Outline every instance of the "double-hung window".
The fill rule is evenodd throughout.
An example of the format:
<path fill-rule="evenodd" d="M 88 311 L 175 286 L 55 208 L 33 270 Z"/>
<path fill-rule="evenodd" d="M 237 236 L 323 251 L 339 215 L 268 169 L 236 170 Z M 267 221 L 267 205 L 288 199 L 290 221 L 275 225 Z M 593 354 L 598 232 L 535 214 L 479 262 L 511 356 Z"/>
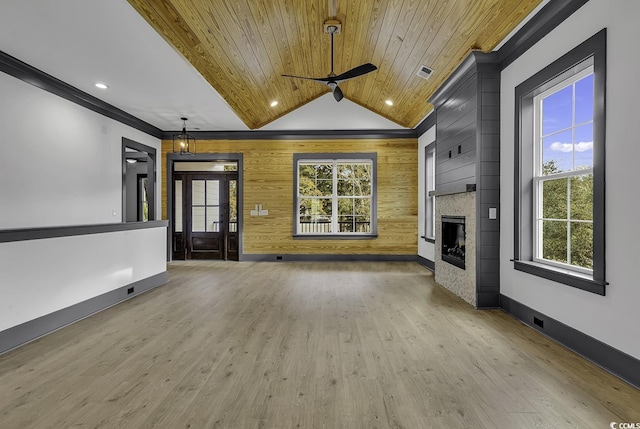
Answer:
<path fill-rule="evenodd" d="M 534 99 L 534 143 L 535 147 L 533 184 L 534 200 L 534 261 L 592 275 L 593 265 L 593 104 L 594 97 L 593 67 L 589 66 L 538 95 Z"/>
<path fill-rule="evenodd" d="M 294 235 L 298 237 L 355 237 L 368 238 L 376 235 L 376 200 L 375 196 L 376 180 L 376 154 L 365 153 L 357 154 L 294 154 L 295 171 L 294 176 L 295 191 L 294 218 L 295 228 Z"/>
<path fill-rule="evenodd" d="M 592 292 L 605 295 L 605 93 L 606 71 L 606 29 L 598 33 L 516 87 L 516 98 L 514 216 L 514 269 Z"/>

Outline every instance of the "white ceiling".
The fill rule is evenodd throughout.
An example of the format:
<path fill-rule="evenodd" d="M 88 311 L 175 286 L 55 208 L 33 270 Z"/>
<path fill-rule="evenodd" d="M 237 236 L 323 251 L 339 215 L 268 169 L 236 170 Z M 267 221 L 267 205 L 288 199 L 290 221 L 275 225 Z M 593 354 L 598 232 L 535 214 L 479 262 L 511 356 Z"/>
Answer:
<path fill-rule="evenodd" d="M 180 116 L 188 117 L 188 130 L 249 130 L 227 104 L 181 55 L 159 36 L 125 0 L 2 0 L 0 7 L 0 50 L 69 84 L 125 111 L 163 130 L 176 130 L 181 128 Z M 270 130 L 305 129 L 401 129 L 404 128 L 346 99 L 337 103 L 327 94 L 262 128 Z M 93 85 L 100 80 L 110 86 L 107 90 L 100 90 Z"/>

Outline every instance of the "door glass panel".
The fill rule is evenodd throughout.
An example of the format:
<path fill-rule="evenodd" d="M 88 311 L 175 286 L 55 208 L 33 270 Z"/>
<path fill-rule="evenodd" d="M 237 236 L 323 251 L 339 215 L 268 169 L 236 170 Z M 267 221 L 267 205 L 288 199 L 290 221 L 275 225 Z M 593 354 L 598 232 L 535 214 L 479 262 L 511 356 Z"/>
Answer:
<path fill-rule="evenodd" d="M 205 205 L 205 180 L 192 180 L 191 185 L 192 183 L 192 205 L 196 206 L 197 205 Z"/>
<path fill-rule="evenodd" d="M 206 232 L 220 232 L 220 208 L 217 206 L 207 206 L 206 211 L 207 224 L 206 225 Z"/>
<path fill-rule="evenodd" d="M 229 183 L 229 225 L 228 232 L 237 232 L 237 180 L 230 180 Z"/>
<path fill-rule="evenodd" d="M 179 171 L 210 172 L 219 171 L 237 171 L 237 161 L 207 161 L 199 162 L 189 161 L 187 162 L 174 162 L 174 171 L 178 172 Z"/>
<path fill-rule="evenodd" d="M 205 207 L 192 207 L 192 232 L 205 232 L 206 228 L 205 211 Z"/>
<path fill-rule="evenodd" d="M 217 206 L 220 204 L 219 197 L 219 188 L 220 188 L 218 180 L 206 180 L 206 206 Z"/>
<path fill-rule="evenodd" d="M 174 220 L 175 232 L 183 232 L 183 226 L 182 211 L 183 207 L 182 190 L 182 180 L 176 180 L 174 187 L 175 204 L 174 213 Z"/>

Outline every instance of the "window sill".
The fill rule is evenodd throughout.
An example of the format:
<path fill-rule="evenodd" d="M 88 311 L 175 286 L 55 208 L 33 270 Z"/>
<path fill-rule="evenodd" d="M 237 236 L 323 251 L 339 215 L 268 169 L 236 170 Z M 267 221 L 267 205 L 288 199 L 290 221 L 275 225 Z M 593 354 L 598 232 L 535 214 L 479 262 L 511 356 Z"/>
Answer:
<path fill-rule="evenodd" d="M 294 234 L 293 237 L 295 239 L 300 239 L 323 240 L 366 240 L 377 239 L 378 235 L 376 234 L 370 234 L 366 235 L 360 234 Z"/>
<path fill-rule="evenodd" d="M 435 238 L 425 237 L 427 236 L 421 236 L 420 238 L 425 239 L 423 240 L 430 243 L 434 243 L 435 245 Z"/>
<path fill-rule="evenodd" d="M 602 281 L 594 280 L 591 276 L 584 274 L 570 271 L 570 270 L 553 267 L 548 265 L 536 262 L 530 261 L 513 260 L 514 264 L 514 269 L 520 271 L 524 272 L 583 290 L 604 296 L 605 294 L 605 288 L 608 283 Z"/>

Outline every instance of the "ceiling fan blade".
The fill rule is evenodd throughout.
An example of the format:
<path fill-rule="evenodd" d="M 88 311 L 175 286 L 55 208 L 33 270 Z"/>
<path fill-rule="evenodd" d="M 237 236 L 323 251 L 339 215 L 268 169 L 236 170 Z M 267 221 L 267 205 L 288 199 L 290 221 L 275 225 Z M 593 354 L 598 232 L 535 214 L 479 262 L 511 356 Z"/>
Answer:
<path fill-rule="evenodd" d="M 337 76 L 333 79 L 337 82 L 343 81 L 357 77 L 377 70 L 376 66 L 370 63 L 367 63 L 356 67 L 348 71 Z"/>
<path fill-rule="evenodd" d="M 336 101 L 339 102 L 344 97 L 342 92 L 339 86 L 337 84 L 333 89 L 333 95 Z"/>
<path fill-rule="evenodd" d="M 321 82 L 327 82 L 331 80 L 332 79 L 326 78 L 320 78 L 306 77 L 293 75 L 283 74 L 280 76 L 284 77 L 295 78 L 310 80 Z"/>
<path fill-rule="evenodd" d="M 337 76 L 330 76 L 323 78 L 319 78 L 307 77 L 292 75 L 282 74 L 283 77 L 297 78 L 327 83 L 332 82 L 340 82 L 348 80 L 371 72 L 377 70 L 376 66 L 370 63 L 367 63 L 356 67 L 348 71 Z"/>

